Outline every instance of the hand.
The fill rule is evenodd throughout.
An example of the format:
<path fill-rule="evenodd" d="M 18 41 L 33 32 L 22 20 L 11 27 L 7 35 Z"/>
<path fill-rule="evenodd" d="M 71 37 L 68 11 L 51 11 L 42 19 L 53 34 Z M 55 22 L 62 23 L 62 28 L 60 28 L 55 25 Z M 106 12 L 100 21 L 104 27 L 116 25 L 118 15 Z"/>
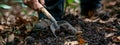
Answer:
<path fill-rule="evenodd" d="M 41 8 L 42 7 L 44 6 L 41 6 L 45 4 L 44 0 L 23 0 L 24 4 L 25 4 L 29 7 L 35 10 L 37 10 Z"/>

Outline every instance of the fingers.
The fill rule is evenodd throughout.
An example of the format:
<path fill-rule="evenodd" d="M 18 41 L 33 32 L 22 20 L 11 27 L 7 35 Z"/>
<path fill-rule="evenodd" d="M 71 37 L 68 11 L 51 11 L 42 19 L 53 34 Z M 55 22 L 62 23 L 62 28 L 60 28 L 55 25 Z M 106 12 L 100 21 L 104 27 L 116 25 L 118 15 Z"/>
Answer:
<path fill-rule="evenodd" d="M 24 3 L 29 7 L 35 10 L 37 10 L 42 7 L 43 7 L 41 3 L 37 0 L 23 0 Z"/>
<path fill-rule="evenodd" d="M 42 5 L 46 4 L 45 3 L 45 1 L 43 0 L 39 0 Z"/>
<path fill-rule="evenodd" d="M 42 7 L 42 5 L 38 2 L 37 2 L 33 4 L 34 9 L 36 10 Z"/>
<path fill-rule="evenodd" d="M 23 0 L 24 4 L 29 5 L 27 4 L 31 3 L 31 0 Z"/>

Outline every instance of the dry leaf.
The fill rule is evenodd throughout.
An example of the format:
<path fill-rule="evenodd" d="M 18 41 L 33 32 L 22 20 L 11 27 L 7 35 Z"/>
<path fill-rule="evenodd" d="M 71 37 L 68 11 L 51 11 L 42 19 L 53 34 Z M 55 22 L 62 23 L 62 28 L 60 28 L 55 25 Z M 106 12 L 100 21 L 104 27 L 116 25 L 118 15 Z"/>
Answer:
<path fill-rule="evenodd" d="M 118 2 L 114 1 L 113 2 L 109 2 L 109 5 L 113 6 Z"/>
<path fill-rule="evenodd" d="M 115 42 L 120 42 L 120 36 L 116 36 L 112 37 L 112 40 Z"/>
<path fill-rule="evenodd" d="M 78 41 L 72 41 L 68 42 L 65 42 L 64 45 L 77 45 L 78 43 Z"/>
<path fill-rule="evenodd" d="M 4 43 L 5 43 L 3 38 L 2 37 L 1 35 L 0 37 L 0 45 L 4 45 Z"/>
<path fill-rule="evenodd" d="M 14 41 L 15 36 L 16 35 L 13 34 L 9 35 L 8 40 L 8 42 L 10 42 Z"/>
<path fill-rule="evenodd" d="M 98 21 L 101 23 L 103 23 L 114 22 L 114 20 L 118 19 L 116 18 L 110 18 L 110 19 L 106 21 L 100 20 Z"/>
<path fill-rule="evenodd" d="M 114 45 L 118 45 L 115 43 L 111 44 Z"/>
<path fill-rule="evenodd" d="M 100 20 L 99 18 L 95 19 L 89 19 L 87 18 L 83 20 L 86 22 L 96 22 Z"/>
<path fill-rule="evenodd" d="M 5 26 L 1 25 L 0 26 L 0 30 L 4 30 Z"/>
<path fill-rule="evenodd" d="M 108 27 L 110 28 L 107 27 L 103 29 L 106 29 L 104 30 L 111 31 L 119 31 L 117 30 L 116 29 L 111 27 L 112 28 Z"/>
<path fill-rule="evenodd" d="M 15 25 L 17 20 L 16 20 L 14 15 L 10 15 L 9 17 L 8 15 L 7 22 L 6 24 L 10 26 L 13 25 Z"/>
<path fill-rule="evenodd" d="M 119 36 L 117 38 L 120 42 L 120 36 Z"/>
<path fill-rule="evenodd" d="M 110 34 L 105 34 L 105 37 L 108 38 L 114 35 L 116 33 L 108 33 Z"/>
<path fill-rule="evenodd" d="M 85 40 L 81 38 L 78 40 L 79 45 L 84 45 L 86 41 L 87 40 Z"/>

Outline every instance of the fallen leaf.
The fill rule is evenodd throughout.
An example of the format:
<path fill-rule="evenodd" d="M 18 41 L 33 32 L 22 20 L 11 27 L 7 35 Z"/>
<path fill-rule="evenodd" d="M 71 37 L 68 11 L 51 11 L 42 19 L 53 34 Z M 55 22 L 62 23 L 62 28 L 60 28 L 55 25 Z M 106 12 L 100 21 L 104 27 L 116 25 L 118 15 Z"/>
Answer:
<path fill-rule="evenodd" d="M 96 22 L 100 20 L 99 18 L 95 19 L 89 19 L 87 18 L 83 20 L 86 22 Z"/>
<path fill-rule="evenodd" d="M 14 41 L 15 36 L 16 35 L 13 34 L 9 35 L 8 40 L 8 42 L 10 42 Z"/>
<path fill-rule="evenodd" d="M 118 31 L 114 28 L 109 28 L 107 27 L 103 29 L 106 29 L 104 30 L 111 31 Z"/>
<path fill-rule="evenodd" d="M 0 45 L 4 45 L 5 43 L 3 38 L 2 37 L 1 35 L 0 38 Z"/>
<path fill-rule="evenodd" d="M 114 35 L 116 33 L 108 33 L 110 34 L 105 34 L 105 37 L 108 38 Z"/>
<path fill-rule="evenodd" d="M 63 44 L 66 45 L 77 45 L 78 43 L 78 41 L 71 41 L 69 42 L 67 41 Z"/>
<path fill-rule="evenodd" d="M 101 23 L 103 23 L 114 22 L 114 20 L 118 19 L 116 18 L 111 18 L 106 21 L 100 20 L 98 21 Z"/>
<path fill-rule="evenodd" d="M 115 43 L 111 44 L 114 45 L 118 45 Z"/>
<path fill-rule="evenodd" d="M 109 5 L 114 6 L 116 3 L 116 1 L 112 1 L 114 2 L 109 2 Z"/>
<path fill-rule="evenodd" d="M 120 36 L 116 36 L 112 37 L 112 40 L 115 42 L 120 42 Z"/>
<path fill-rule="evenodd" d="M 118 36 L 117 39 L 120 40 L 120 36 Z"/>
<path fill-rule="evenodd" d="M 78 40 L 79 45 L 84 45 L 86 41 L 87 40 L 85 40 L 81 38 Z"/>
<path fill-rule="evenodd" d="M 4 30 L 5 26 L 1 25 L 0 26 L 0 30 Z"/>

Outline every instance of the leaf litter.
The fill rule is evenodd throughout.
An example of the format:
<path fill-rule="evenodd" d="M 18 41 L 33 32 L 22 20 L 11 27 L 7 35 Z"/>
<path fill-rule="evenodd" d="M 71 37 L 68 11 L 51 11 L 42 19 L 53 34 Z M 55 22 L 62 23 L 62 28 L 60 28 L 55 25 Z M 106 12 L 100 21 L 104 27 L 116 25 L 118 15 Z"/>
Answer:
<path fill-rule="evenodd" d="M 57 31 L 56 30 L 57 38 L 54 37 L 50 30 L 49 24 L 50 26 L 51 22 L 50 21 L 46 19 L 41 19 L 39 22 L 36 16 L 30 16 L 31 12 L 33 12 L 35 11 L 30 10 L 30 14 L 29 12 L 28 15 L 24 14 L 19 10 L 16 12 L 15 10 L 14 12 L 2 10 L 3 14 L 4 13 L 2 17 L 0 19 L 0 45 L 8 45 L 6 44 L 15 45 L 77 45 L 75 44 L 80 45 L 120 45 L 120 13 L 119 13 L 120 8 L 119 4 L 120 6 L 120 1 L 118 0 L 113 0 L 115 1 L 111 0 L 109 1 L 105 0 L 107 1 L 103 3 L 104 7 L 105 8 L 101 10 L 105 12 L 106 13 L 100 13 L 95 17 L 99 17 L 96 20 L 92 19 L 94 20 L 88 19 L 83 19 L 79 18 L 81 14 L 77 13 L 81 11 L 75 11 L 79 9 L 77 8 L 74 10 L 73 8 L 70 12 L 68 11 L 70 7 L 67 8 L 65 14 L 66 12 L 65 16 L 63 16 L 64 19 L 69 22 L 72 26 L 76 28 L 77 30 L 76 34 L 74 35 L 68 32 L 72 32 L 65 27 L 61 27 L 61 29 Z M 70 13 L 73 12 L 75 13 Z M 8 13 L 5 13 L 6 12 Z M 42 28 L 39 28 L 40 27 Z"/>

